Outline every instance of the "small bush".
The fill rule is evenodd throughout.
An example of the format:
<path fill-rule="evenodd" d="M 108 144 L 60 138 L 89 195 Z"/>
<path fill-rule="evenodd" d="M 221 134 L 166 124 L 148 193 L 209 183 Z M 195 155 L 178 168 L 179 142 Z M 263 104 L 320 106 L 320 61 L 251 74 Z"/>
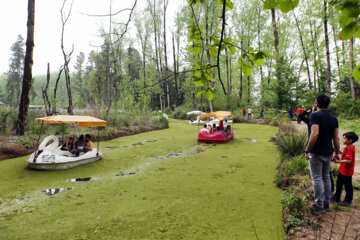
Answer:
<path fill-rule="evenodd" d="M 160 125 L 168 127 L 169 126 L 169 122 L 168 119 L 162 116 L 160 116 L 158 120 L 160 124 Z"/>
<path fill-rule="evenodd" d="M 285 224 L 284 225 L 285 231 L 288 233 L 291 228 L 300 227 L 303 222 L 302 220 L 296 217 L 292 216 L 290 216 L 287 220 Z"/>
<path fill-rule="evenodd" d="M 33 142 L 32 140 L 21 137 L 17 140 L 18 142 L 18 144 L 24 146 L 28 148 L 31 148 L 33 146 Z"/>
<path fill-rule="evenodd" d="M 276 139 L 275 137 L 275 141 L 281 153 L 287 156 L 292 157 L 302 154 L 306 146 L 307 140 L 307 135 L 305 134 L 293 134 L 295 133 L 288 134 L 280 133 Z"/>
<path fill-rule="evenodd" d="M 290 193 L 285 193 L 282 198 L 282 202 L 284 205 L 284 206 L 290 215 L 291 215 L 298 218 L 302 218 L 303 217 L 305 212 L 305 208 L 307 205 L 307 200 L 305 196 L 302 196 L 294 195 Z"/>
<path fill-rule="evenodd" d="M 287 162 L 284 165 L 284 171 L 289 175 L 295 175 L 297 174 L 302 175 L 302 176 L 307 174 L 308 172 L 308 161 L 302 156 L 298 156 L 291 159 Z"/>

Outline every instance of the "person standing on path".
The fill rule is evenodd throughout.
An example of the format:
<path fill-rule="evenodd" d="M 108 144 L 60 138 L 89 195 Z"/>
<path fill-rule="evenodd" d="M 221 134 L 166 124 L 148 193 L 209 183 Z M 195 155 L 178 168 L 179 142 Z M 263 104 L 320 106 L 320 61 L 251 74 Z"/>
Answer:
<path fill-rule="evenodd" d="M 252 109 L 250 108 L 248 108 L 248 119 L 252 119 Z"/>
<path fill-rule="evenodd" d="M 246 114 L 246 110 L 244 106 L 243 111 L 243 118 L 245 118 Z"/>
<path fill-rule="evenodd" d="M 329 206 L 331 195 L 330 168 L 330 164 L 333 157 L 337 160 L 340 160 L 339 140 L 338 135 L 339 129 L 337 118 L 327 111 L 327 108 L 330 103 L 330 98 L 325 95 L 319 95 L 316 100 L 317 111 L 311 114 L 310 122 L 311 132 L 305 151 L 305 157 L 309 162 L 310 170 L 315 198 L 315 203 L 310 209 L 318 213 L 331 212 Z M 334 151 L 335 151 L 335 155 L 333 156 Z"/>
<path fill-rule="evenodd" d="M 344 134 L 343 135 L 343 144 L 346 146 L 342 153 L 342 156 L 340 161 L 335 160 L 335 162 L 340 164 L 336 186 L 336 192 L 332 199 L 337 202 L 341 206 L 352 206 L 353 194 L 352 177 L 354 173 L 355 163 L 355 147 L 353 144 L 359 140 L 358 136 L 353 132 L 349 132 Z M 341 193 L 344 184 L 345 186 L 346 195 L 343 202 L 340 202 Z"/>
<path fill-rule="evenodd" d="M 290 105 L 287 112 L 288 112 L 288 114 L 289 120 L 292 121 L 293 113 L 293 111 Z"/>

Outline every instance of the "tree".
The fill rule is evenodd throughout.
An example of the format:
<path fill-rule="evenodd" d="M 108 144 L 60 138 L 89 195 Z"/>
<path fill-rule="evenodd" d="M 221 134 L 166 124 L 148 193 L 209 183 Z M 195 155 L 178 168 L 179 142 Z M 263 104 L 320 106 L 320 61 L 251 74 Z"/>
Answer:
<path fill-rule="evenodd" d="M 9 62 L 10 62 L 9 66 L 9 70 L 7 74 L 7 78 L 6 89 L 8 89 L 7 94 L 7 99 L 6 97 L 7 102 L 10 106 L 17 107 L 19 106 L 20 94 L 20 90 L 21 90 L 20 86 L 23 75 L 24 59 L 25 55 L 24 54 L 24 44 L 25 46 L 23 39 L 21 35 L 18 35 L 17 40 L 11 47 L 12 56 L 10 57 Z"/>
<path fill-rule="evenodd" d="M 28 11 L 27 30 L 27 34 L 26 49 L 24 65 L 24 71 L 22 89 L 21 98 L 19 108 L 19 112 L 16 130 L 16 134 L 20 135 L 24 135 L 26 130 L 26 122 L 28 110 L 29 102 L 29 95 L 31 87 L 32 81 L 32 71 L 33 59 L 34 37 L 34 28 L 35 20 L 34 22 L 35 14 L 35 0 L 28 0 Z"/>

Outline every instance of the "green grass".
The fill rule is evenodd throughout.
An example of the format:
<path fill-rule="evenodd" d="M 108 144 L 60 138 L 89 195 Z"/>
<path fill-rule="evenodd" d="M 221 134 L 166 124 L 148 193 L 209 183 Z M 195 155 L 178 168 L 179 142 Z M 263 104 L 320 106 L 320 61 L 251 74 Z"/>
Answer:
<path fill-rule="evenodd" d="M 188 126 L 185 121 L 171 120 L 169 129 L 129 136 L 101 143 L 101 147 L 120 147 L 103 150 L 104 156 L 101 161 L 68 170 L 52 172 L 29 170 L 25 164 L 26 157 L 6 160 L 0 162 L 0 239 L 257 239 L 252 226 L 254 225 L 259 239 L 282 239 L 285 235 L 282 224 L 281 190 L 277 188 L 273 182 L 278 156 L 275 145 L 267 140 L 276 135 L 277 128 L 263 125 L 234 124 L 235 140 L 223 145 L 198 145 L 196 141 L 198 128 L 194 126 Z M 46 189 L 59 187 L 76 187 L 49 197 L 40 191 Z M 68 179 L 77 177 L 99 177 L 100 179 L 87 182 L 65 182 Z M 163 157 L 179 151 L 190 155 L 170 158 Z M 121 171 L 126 172 L 135 171 L 135 175 L 119 177 L 114 176 Z M 243 138 L 257 139 L 256 143 Z"/>

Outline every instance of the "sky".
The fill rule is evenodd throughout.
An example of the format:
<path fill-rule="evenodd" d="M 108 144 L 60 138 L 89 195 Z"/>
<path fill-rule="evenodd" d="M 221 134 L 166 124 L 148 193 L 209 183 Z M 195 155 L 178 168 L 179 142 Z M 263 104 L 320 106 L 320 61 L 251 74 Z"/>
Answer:
<path fill-rule="evenodd" d="M 85 53 L 85 58 L 91 50 L 97 50 L 96 46 L 100 46 L 102 41 L 99 35 L 99 29 L 104 26 L 106 27 L 109 21 L 109 17 L 96 17 L 88 15 L 105 15 L 109 13 L 110 3 L 111 0 L 73 0 L 72 11 L 68 21 L 65 26 L 64 41 L 65 52 L 70 52 L 74 44 L 74 51 L 72 55 L 71 65 L 76 62 L 76 57 L 81 51 Z M 50 68 L 51 72 L 58 70 L 64 62 L 60 46 L 61 42 L 61 19 L 60 10 L 64 0 L 35 0 L 35 33 L 34 40 L 35 42 L 34 53 L 33 76 L 47 73 L 47 63 L 50 63 Z M 0 18 L 2 34 L 0 38 L 0 75 L 8 71 L 9 67 L 9 59 L 11 55 L 10 46 L 15 43 L 20 33 L 26 43 L 27 4 L 27 0 L 11 0 L 1 6 L 0 11 Z M 178 0 L 169 0 L 167 19 L 168 27 L 172 24 L 174 16 L 182 1 Z M 112 8 L 114 12 L 130 7 L 134 4 L 134 0 L 112 0 Z M 129 15 L 129 11 L 123 11 L 121 14 L 116 16 L 116 22 L 125 22 Z M 136 7 L 139 11 L 144 7 L 146 0 L 138 0 Z M 68 9 L 71 4 L 72 0 L 67 0 L 65 5 Z"/>

